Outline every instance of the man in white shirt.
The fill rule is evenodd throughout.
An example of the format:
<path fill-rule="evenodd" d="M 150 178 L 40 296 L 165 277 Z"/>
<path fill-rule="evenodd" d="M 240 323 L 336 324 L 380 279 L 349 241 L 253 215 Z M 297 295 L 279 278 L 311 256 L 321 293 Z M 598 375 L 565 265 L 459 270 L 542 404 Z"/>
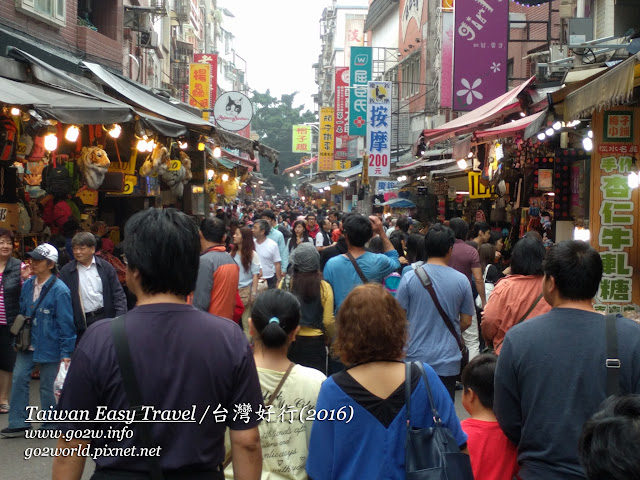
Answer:
<path fill-rule="evenodd" d="M 321 223 L 321 228 L 315 238 L 315 245 L 319 253 L 320 252 L 334 244 L 331 239 L 331 222 L 329 218 L 325 218 Z"/>
<path fill-rule="evenodd" d="M 68 287 L 71 293 L 74 321 L 79 339 L 89 325 L 103 318 L 113 318 L 127 312 L 126 298 L 122 287 L 117 277 L 117 273 L 113 266 L 99 257 L 95 256 L 97 242 L 95 236 L 88 232 L 80 232 L 73 237 L 72 244 L 74 259 L 63 267 L 60 272 L 60 278 Z"/>
<path fill-rule="evenodd" d="M 268 288 L 276 288 L 282 277 L 280 252 L 276 243 L 267 237 L 270 230 L 270 226 L 266 220 L 260 219 L 255 222 L 253 226 L 254 244 L 259 257 L 262 270 L 262 278 L 267 281 Z"/>
<path fill-rule="evenodd" d="M 284 236 L 277 227 L 277 223 L 275 213 L 271 210 L 264 210 L 261 214 L 261 218 L 267 221 L 270 227 L 267 237 L 272 240 L 278 245 L 281 261 L 281 271 L 286 272 L 288 265 L 288 248 Z"/>

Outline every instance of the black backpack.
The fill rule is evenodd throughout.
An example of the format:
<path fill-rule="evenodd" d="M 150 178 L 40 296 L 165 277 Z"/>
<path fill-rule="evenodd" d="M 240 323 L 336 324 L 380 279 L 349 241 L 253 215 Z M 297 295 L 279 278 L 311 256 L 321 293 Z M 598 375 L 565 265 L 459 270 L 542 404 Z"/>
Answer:
<path fill-rule="evenodd" d="M 47 193 L 55 195 L 66 195 L 72 192 L 72 179 L 66 166 L 61 164 L 58 164 L 54 167 L 51 163 L 43 169 L 41 186 Z"/>

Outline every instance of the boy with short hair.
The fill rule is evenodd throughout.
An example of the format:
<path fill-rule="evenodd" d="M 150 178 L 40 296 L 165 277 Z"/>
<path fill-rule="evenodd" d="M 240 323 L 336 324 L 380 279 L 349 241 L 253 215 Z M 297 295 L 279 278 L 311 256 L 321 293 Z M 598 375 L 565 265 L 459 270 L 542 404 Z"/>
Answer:
<path fill-rule="evenodd" d="M 518 471 L 517 458 L 517 448 L 504 434 L 499 425 L 493 411 L 494 389 L 494 378 L 497 361 L 497 357 L 492 354 L 482 354 L 474 358 L 464 369 L 461 377 L 463 386 L 462 405 L 472 417 L 461 422 L 462 428 L 468 436 L 468 447 L 474 478 L 485 480 L 512 480 Z"/>

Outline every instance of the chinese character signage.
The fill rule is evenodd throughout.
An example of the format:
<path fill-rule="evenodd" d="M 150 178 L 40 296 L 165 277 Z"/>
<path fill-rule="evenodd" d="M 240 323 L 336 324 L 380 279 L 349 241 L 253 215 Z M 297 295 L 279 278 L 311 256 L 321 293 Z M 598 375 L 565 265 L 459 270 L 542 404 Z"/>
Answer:
<path fill-rule="evenodd" d="M 390 170 L 390 148 L 391 126 L 391 101 L 392 87 L 391 82 L 368 82 L 366 137 L 368 176 L 389 176 Z"/>
<path fill-rule="evenodd" d="M 318 141 L 319 145 L 319 156 L 318 167 L 319 171 L 330 171 L 334 169 L 333 153 L 334 143 L 333 135 L 334 127 L 334 111 L 333 107 L 321 107 L 320 110 L 319 137 Z"/>
<path fill-rule="evenodd" d="M 359 47 L 364 45 L 364 29 L 365 19 L 347 19 L 345 25 L 345 63 L 349 65 L 352 47 Z"/>
<path fill-rule="evenodd" d="M 638 145 L 633 142 L 639 138 L 633 131 L 633 110 L 626 111 L 607 111 L 594 113 L 592 121 L 595 147 L 592 157 L 591 218 L 592 243 L 597 243 L 603 264 L 603 276 L 597 296 L 597 303 L 610 304 L 629 304 L 634 301 L 634 288 L 638 289 L 638 282 L 633 282 L 638 272 L 638 250 L 635 246 L 638 230 L 635 220 L 635 211 L 637 207 L 638 189 L 631 188 L 628 183 L 628 175 L 633 164 L 633 157 L 638 153 Z M 626 140 L 626 143 L 612 145 L 607 142 L 622 142 Z M 609 304 L 608 311 L 613 311 Z"/>
<path fill-rule="evenodd" d="M 376 193 L 378 194 L 392 192 L 398 189 L 398 182 L 396 181 L 387 181 L 377 180 L 376 183 Z"/>
<path fill-rule="evenodd" d="M 367 84 L 371 80 L 372 72 L 372 47 L 353 47 L 352 51 L 350 69 L 350 83 L 351 89 L 349 99 L 349 134 L 353 136 L 365 136 L 367 132 L 366 126 L 367 108 Z"/>
<path fill-rule="evenodd" d="M 210 108 L 210 93 L 211 71 L 211 64 L 202 64 L 194 63 L 190 65 L 189 88 L 189 103 L 190 105 L 200 109 L 206 109 Z M 203 119 L 208 120 L 209 116 L 209 112 L 203 112 Z"/>
<path fill-rule="evenodd" d="M 194 54 L 194 63 L 207 64 L 211 64 L 211 71 L 210 94 L 210 102 L 209 107 L 212 108 L 217 98 L 217 71 L 218 67 L 217 60 L 217 54 Z"/>
<path fill-rule="evenodd" d="M 628 142 L 632 141 L 633 133 L 633 112 L 605 112 L 604 117 L 604 141 L 609 142 Z"/>
<path fill-rule="evenodd" d="M 305 125 L 294 125 L 292 135 L 292 152 L 297 153 L 311 153 L 311 126 Z"/>
<path fill-rule="evenodd" d="M 421 22 L 423 7 L 423 0 L 405 0 L 404 5 L 402 9 L 401 23 L 403 35 L 403 43 L 406 39 L 407 29 L 412 18 L 416 23 L 419 30 L 421 26 Z"/>
<path fill-rule="evenodd" d="M 507 40 L 509 21 L 508 16 L 509 2 L 502 0 L 461 0 L 456 2 L 454 26 L 454 44 L 453 109 L 457 111 L 470 111 L 492 100 L 506 92 L 507 86 Z"/>
<path fill-rule="evenodd" d="M 349 86 L 349 69 L 346 67 L 337 67 L 335 74 L 335 108 L 334 131 L 334 156 L 335 160 L 347 161 L 347 144 L 349 135 L 348 114 Z"/>

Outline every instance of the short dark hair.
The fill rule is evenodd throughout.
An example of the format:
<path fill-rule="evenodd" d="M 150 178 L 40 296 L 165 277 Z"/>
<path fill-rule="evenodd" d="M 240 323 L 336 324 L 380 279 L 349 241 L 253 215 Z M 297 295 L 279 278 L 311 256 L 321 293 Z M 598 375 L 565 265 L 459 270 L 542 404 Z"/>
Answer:
<path fill-rule="evenodd" d="M 272 220 L 276 220 L 276 217 L 273 211 L 271 210 L 265 210 L 261 212 L 261 218 L 266 217 Z"/>
<path fill-rule="evenodd" d="M 579 440 L 578 449 L 579 458 L 585 470 L 587 480 L 634 480 L 640 478 L 640 457 L 637 451 L 637 447 L 640 443 L 640 395 L 636 394 L 609 397 L 605 402 L 603 408 L 591 417 L 584 425 L 582 434 Z"/>
<path fill-rule="evenodd" d="M 268 235 L 271 229 L 271 227 L 267 221 L 263 219 L 259 219 L 254 222 L 254 223 L 258 225 L 261 231 L 262 230 L 263 230 L 265 235 Z"/>
<path fill-rule="evenodd" d="M 547 254 L 543 264 L 544 274 L 548 277 L 553 277 L 558 291 L 563 298 L 574 300 L 583 300 L 592 299 L 597 293 L 603 273 L 603 266 L 600 254 L 586 242 L 575 240 L 565 240 L 551 247 Z"/>
<path fill-rule="evenodd" d="M 97 245 L 96 238 L 91 232 L 79 232 L 74 235 L 72 239 L 72 246 L 84 246 L 91 247 L 95 248 Z"/>
<path fill-rule="evenodd" d="M 170 293 L 185 297 L 194 291 L 198 272 L 200 252 L 200 240 L 197 226 L 187 215 L 173 208 L 162 209 L 149 208 L 135 214 L 126 222 L 123 248 L 129 268 L 140 273 L 142 290 L 147 294 Z"/>
<path fill-rule="evenodd" d="M 310 213 L 308 213 L 305 218 L 308 219 L 310 218 L 308 217 L 312 217 L 317 219 L 316 214 L 312 212 Z"/>
<path fill-rule="evenodd" d="M 449 220 L 449 226 L 453 231 L 456 239 L 466 240 L 467 235 L 469 230 L 469 225 L 463 219 L 458 217 L 455 217 Z"/>
<path fill-rule="evenodd" d="M 481 222 L 475 222 L 473 226 L 473 230 L 474 238 L 478 236 L 479 235 L 481 231 L 485 232 L 490 229 L 490 225 L 488 223 L 479 221 Z"/>
<path fill-rule="evenodd" d="M 452 229 L 443 225 L 438 224 L 431 227 L 427 233 L 424 242 L 425 254 L 427 258 L 441 258 L 445 257 L 453 246 L 456 238 Z"/>
<path fill-rule="evenodd" d="M 6 228 L 0 227 L 0 238 L 3 237 L 8 237 L 12 242 L 14 239 L 14 235 L 12 231 L 12 230 Z"/>
<path fill-rule="evenodd" d="M 351 214 L 346 217 L 343 223 L 343 230 L 350 244 L 355 247 L 364 247 L 367 242 L 372 238 L 373 232 L 371 222 L 368 217 L 358 214 Z"/>
<path fill-rule="evenodd" d="M 496 245 L 497 242 L 503 238 L 503 236 L 501 232 L 496 231 L 492 231 L 490 235 L 489 243 L 493 245 Z"/>
<path fill-rule="evenodd" d="M 407 260 L 411 263 L 418 261 L 422 261 L 426 260 L 425 250 L 424 243 L 425 239 L 424 235 L 414 233 L 409 236 L 406 243 L 407 256 Z"/>
<path fill-rule="evenodd" d="M 251 318 L 260 340 L 266 348 L 272 348 L 276 349 L 284 346 L 288 336 L 299 324 L 301 313 L 300 304 L 295 295 L 287 291 L 278 289 L 271 289 L 264 292 L 257 297 L 252 307 Z M 274 318 L 278 320 L 272 322 Z"/>
<path fill-rule="evenodd" d="M 403 215 L 398 218 L 396 222 L 396 228 L 397 226 L 402 232 L 407 233 L 409 228 L 411 224 L 409 218 Z"/>
<path fill-rule="evenodd" d="M 224 221 L 218 218 L 206 218 L 202 220 L 200 226 L 200 230 L 203 236 L 207 241 L 217 243 L 222 243 L 225 235 L 226 235 L 226 227 Z"/>
<path fill-rule="evenodd" d="M 477 395 L 482 405 L 486 408 L 493 409 L 494 395 L 494 380 L 497 361 L 497 356 L 489 353 L 477 355 L 474 359 L 469 362 L 462 372 L 461 379 L 464 389 L 467 390 L 471 389 Z"/>
<path fill-rule="evenodd" d="M 545 258 L 546 250 L 542 243 L 531 237 L 524 237 L 516 243 L 513 250 L 511 260 L 511 270 L 512 274 L 527 275 L 541 275 L 544 273 L 543 268 L 543 262 Z"/>

